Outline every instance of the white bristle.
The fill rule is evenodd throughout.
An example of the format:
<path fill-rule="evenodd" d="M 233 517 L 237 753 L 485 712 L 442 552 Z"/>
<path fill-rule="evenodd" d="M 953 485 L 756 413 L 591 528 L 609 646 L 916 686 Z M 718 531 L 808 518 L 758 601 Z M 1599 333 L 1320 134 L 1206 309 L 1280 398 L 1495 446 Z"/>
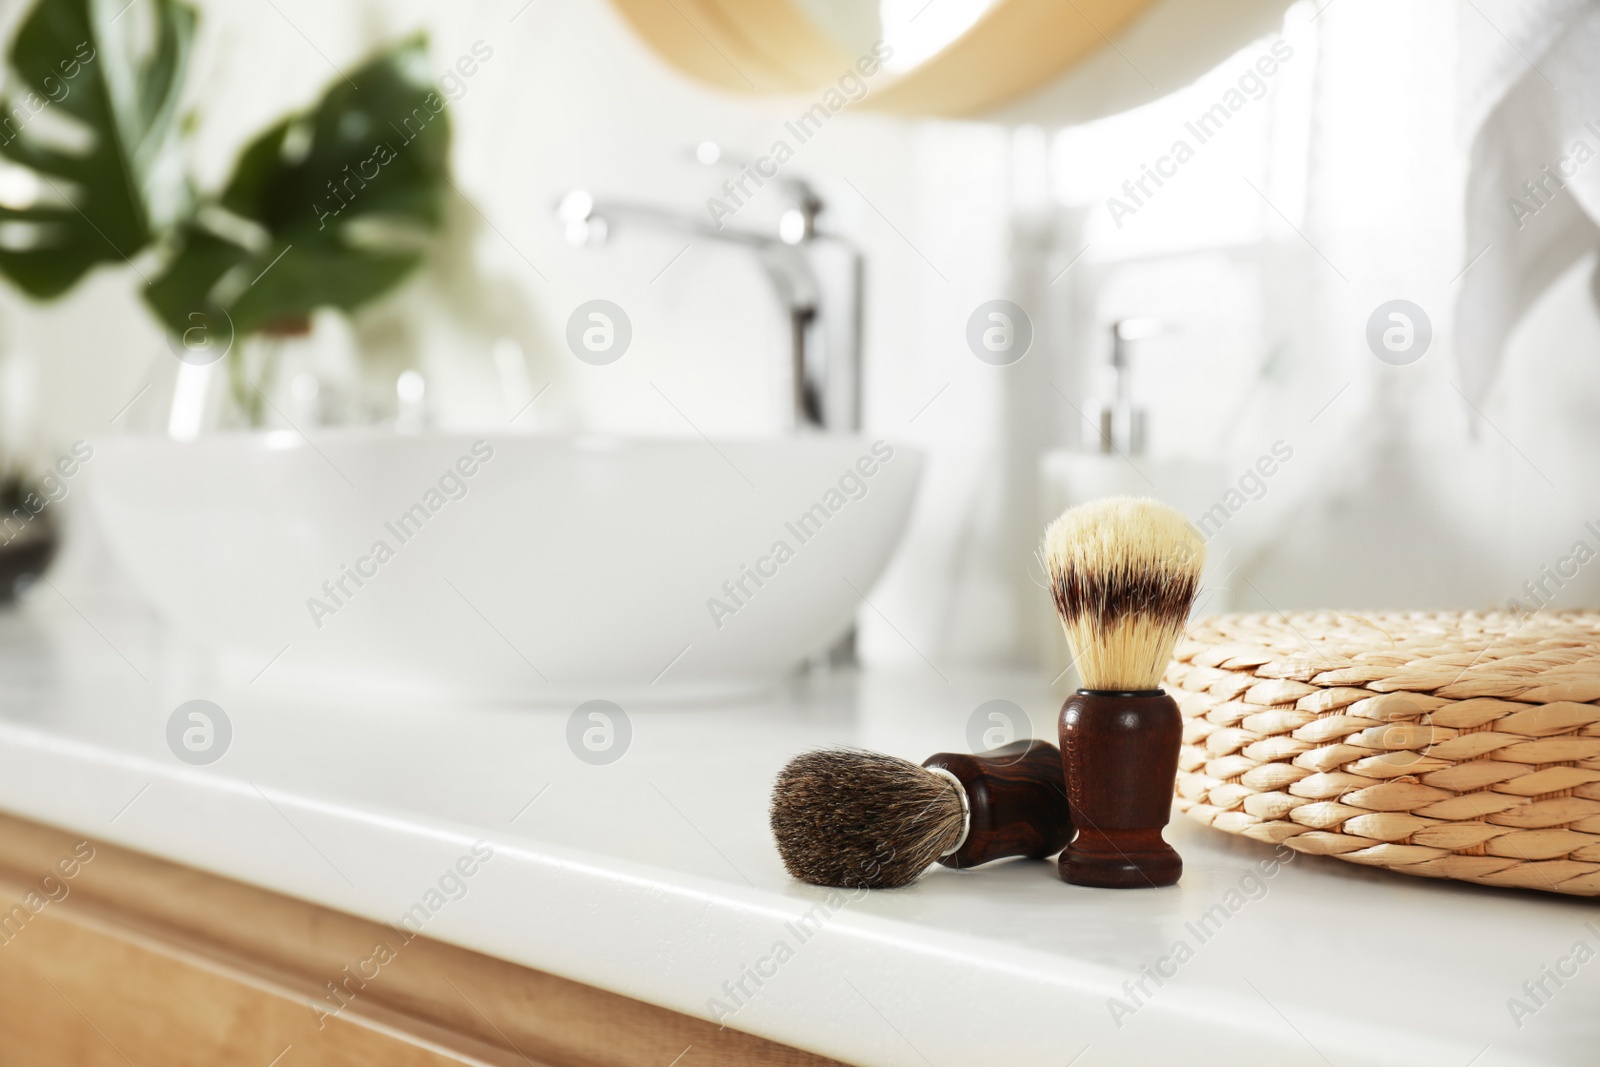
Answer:
<path fill-rule="evenodd" d="M 1041 553 L 1050 580 L 1051 592 L 1085 689 L 1101 691 L 1140 691 L 1157 689 L 1193 606 L 1205 557 L 1204 541 L 1180 513 L 1154 500 L 1119 497 L 1095 501 L 1066 511 L 1047 528 Z"/>

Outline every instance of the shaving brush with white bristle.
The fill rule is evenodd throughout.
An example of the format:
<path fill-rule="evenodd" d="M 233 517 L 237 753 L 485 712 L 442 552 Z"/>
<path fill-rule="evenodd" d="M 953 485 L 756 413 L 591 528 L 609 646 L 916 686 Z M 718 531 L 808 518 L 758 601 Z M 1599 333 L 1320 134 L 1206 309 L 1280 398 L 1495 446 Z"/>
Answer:
<path fill-rule="evenodd" d="M 1182 721 L 1176 704 L 1159 686 L 1195 600 L 1205 556 L 1204 542 L 1186 519 L 1172 508 L 1149 499 L 1108 498 L 1067 510 L 1047 528 L 1042 551 L 1051 591 L 1083 685 L 1063 704 L 1060 721 L 1060 738 L 1072 817 L 1078 835 L 1058 859 L 1063 879 L 1077 885 L 1123 888 L 1173 885 L 1181 875 L 1183 861 L 1160 834 L 1169 817 L 1181 743 Z"/>

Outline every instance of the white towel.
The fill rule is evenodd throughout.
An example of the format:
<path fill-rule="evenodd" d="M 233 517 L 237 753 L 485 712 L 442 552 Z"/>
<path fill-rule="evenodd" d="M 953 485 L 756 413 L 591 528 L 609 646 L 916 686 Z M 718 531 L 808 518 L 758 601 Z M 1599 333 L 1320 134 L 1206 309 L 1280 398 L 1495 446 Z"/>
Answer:
<path fill-rule="evenodd" d="M 1482 110 L 1471 145 L 1465 203 L 1467 264 L 1456 307 L 1457 345 L 1464 393 L 1477 405 L 1493 386 L 1507 336 L 1547 286 L 1581 256 L 1600 247 L 1600 91 L 1600 3 L 1589 0 L 1469 4 L 1463 8 L 1463 99 L 1469 119 Z"/>

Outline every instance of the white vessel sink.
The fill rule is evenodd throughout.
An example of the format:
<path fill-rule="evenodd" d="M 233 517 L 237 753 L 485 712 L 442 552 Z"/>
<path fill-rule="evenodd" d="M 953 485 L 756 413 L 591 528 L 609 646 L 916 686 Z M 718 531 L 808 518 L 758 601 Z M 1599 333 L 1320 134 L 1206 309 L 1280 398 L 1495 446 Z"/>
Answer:
<path fill-rule="evenodd" d="M 556 704 L 587 700 L 682 700 L 737 693 L 769 685 L 839 637 L 890 556 L 909 515 L 922 461 L 911 449 L 854 437 L 724 441 L 425 434 L 353 431 L 216 435 L 188 443 L 134 436 L 97 443 L 86 492 L 116 556 L 148 599 L 183 632 L 219 653 L 227 679 L 248 681 L 260 673 L 334 690 L 389 691 L 425 699 L 473 698 Z"/>

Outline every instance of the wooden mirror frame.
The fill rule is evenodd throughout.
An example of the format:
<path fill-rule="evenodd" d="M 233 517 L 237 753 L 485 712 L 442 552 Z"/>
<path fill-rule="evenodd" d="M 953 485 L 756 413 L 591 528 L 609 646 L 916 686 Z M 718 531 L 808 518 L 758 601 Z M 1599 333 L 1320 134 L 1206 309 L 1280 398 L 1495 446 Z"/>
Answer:
<path fill-rule="evenodd" d="M 878 86 L 855 106 L 905 116 L 967 116 L 980 114 L 1025 96 L 1053 81 L 1104 46 L 1156 0 L 998 0 L 966 32 L 918 66 Z M 858 57 L 849 55 L 793 0 L 613 0 L 614 6 L 653 51 L 676 70 L 706 85 L 749 95 L 818 94 L 836 86 L 842 75 L 855 69 Z"/>

